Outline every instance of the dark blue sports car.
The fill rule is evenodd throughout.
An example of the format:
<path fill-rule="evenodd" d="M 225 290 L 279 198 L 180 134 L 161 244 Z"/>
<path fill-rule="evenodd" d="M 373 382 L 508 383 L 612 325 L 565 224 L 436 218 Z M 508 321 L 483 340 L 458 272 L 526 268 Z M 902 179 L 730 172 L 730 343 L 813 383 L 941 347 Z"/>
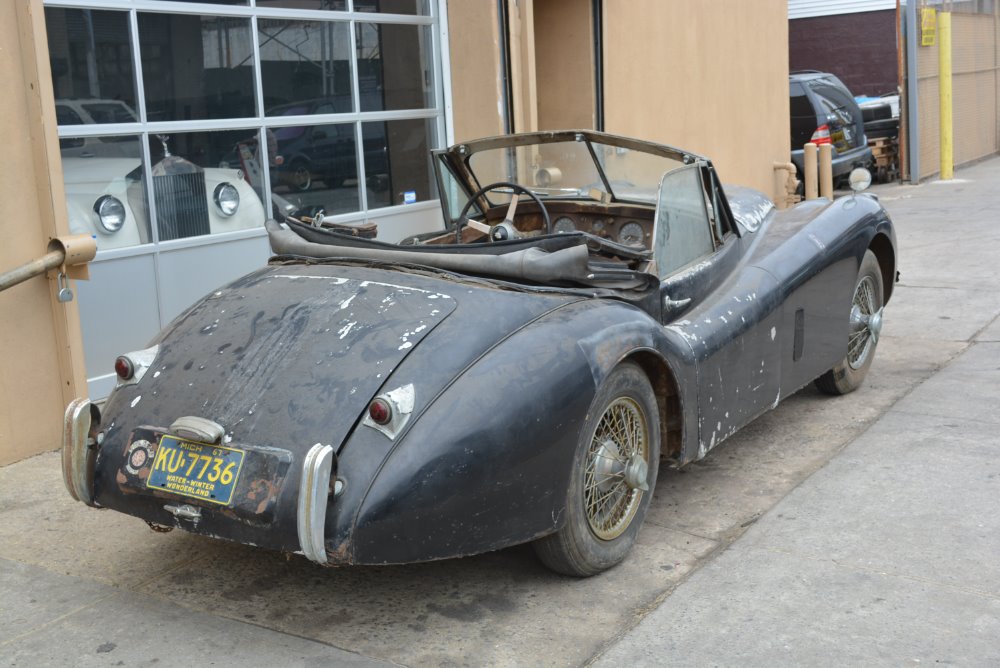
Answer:
<path fill-rule="evenodd" d="M 353 227 L 292 220 L 267 223 L 274 255 L 267 266 L 209 294 L 170 324 L 145 350 L 124 354 L 114 362 L 120 383 L 100 410 L 85 398 L 73 402 L 66 412 L 63 460 L 67 488 L 81 502 L 138 516 L 158 530 L 174 528 L 302 555 L 319 564 L 392 564 L 458 557 L 532 541 L 543 562 L 558 572 L 585 577 L 624 560 L 644 519 L 662 459 L 679 466 L 697 459 L 808 382 L 831 394 L 849 393 L 862 383 L 874 355 L 897 264 L 894 228 L 876 198 L 864 194 L 812 201 L 778 212 L 762 193 L 723 185 L 709 160 L 676 148 L 589 131 L 562 131 L 498 137 L 463 143 L 433 154 L 445 219 L 441 230 L 389 244 L 357 236 Z"/>

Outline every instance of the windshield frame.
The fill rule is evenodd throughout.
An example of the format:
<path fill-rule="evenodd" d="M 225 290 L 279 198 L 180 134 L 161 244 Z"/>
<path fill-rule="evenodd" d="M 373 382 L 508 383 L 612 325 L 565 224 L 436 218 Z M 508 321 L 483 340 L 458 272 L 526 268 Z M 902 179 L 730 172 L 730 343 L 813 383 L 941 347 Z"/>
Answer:
<path fill-rule="evenodd" d="M 589 130 L 565 130 L 561 131 L 537 132 L 489 137 L 455 144 L 447 149 L 435 151 L 433 162 L 437 180 L 441 183 L 441 169 L 448 169 L 461 185 L 467 198 L 487 184 L 481 182 L 470 162 L 473 155 L 486 151 L 513 149 L 562 142 L 579 142 L 584 143 L 610 202 L 634 204 L 653 207 L 656 203 L 641 199 L 630 198 L 616 191 L 597 155 L 594 145 L 600 145 L 625 149 L 668 159 L 685 165 L 708 160 L 702 156 L 667 145 Z M 595 199 L 592 195 L 575 188 L 567 188 L 565 194 L 552 194 L 545 192 L 546 188 L 538 187 L 538 194 L 546 200 L 564 200 Z M 484 195 L 476 202 L 481 211 L 505 204 L 491 202 Z M 446 203 L 442 202 L 442 213 L 448 228 L 453 227 L 455 221 L 450 217 Z"/>

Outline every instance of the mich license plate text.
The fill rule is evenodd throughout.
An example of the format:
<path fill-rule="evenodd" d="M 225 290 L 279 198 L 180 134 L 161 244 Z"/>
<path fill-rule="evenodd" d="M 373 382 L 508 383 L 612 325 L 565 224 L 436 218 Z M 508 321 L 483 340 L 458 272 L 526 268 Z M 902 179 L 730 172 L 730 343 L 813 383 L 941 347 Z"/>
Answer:
<path fill-rule="evenodd" d="M 164 435 L 160 441 L 146 487 L 222 505 L 230 505 L 245 453 L 241 450 L 183 440 L 169 435 Z"/>

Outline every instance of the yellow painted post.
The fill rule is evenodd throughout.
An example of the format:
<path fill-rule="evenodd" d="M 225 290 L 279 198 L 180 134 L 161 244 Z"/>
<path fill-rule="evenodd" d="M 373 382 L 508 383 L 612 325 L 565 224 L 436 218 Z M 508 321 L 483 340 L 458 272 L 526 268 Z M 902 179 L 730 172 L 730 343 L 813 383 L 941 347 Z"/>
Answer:
<path fill-rule="evenodd" d="M 816 199 L 818 195 L 817 190 L 817 145 L 811 142 L 804 144 L 804 162 L 803 166 L 805 199 L 808 200 Z"/>
<path fill-rule="evenodd" d="M 954 159 L 953 154 L 953 115 L 951 32 L 951 12 L 938 12 L 937 24 L 939 55 L 939 91 L 940 113 L 940 179 L 949 180 L 953 178 Z"/>
<path fill-rule="evenodd" d="M 823 144 L 819 146 L 819 190 L 820 196 L 832 200 L 833 196 L 832 154 L 832 146 L 829 144 Z"/>

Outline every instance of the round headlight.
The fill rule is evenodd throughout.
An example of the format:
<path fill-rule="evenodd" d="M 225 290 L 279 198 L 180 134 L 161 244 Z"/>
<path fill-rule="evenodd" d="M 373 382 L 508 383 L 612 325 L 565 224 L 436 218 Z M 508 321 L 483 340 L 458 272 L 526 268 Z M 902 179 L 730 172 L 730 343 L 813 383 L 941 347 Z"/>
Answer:
<path fill-rule="evenodd" d="M 219 184 L 214 191 L 214 200 L 221 213 L 226 216 L 231 216 L 238 210 L 240 199 L 238 190 L 230 183 L 225 182 Z"/>
<path fill-rule="evenodd" d="M 125 208 L 121 201 L 110 195 L 104 195 L 97 200 L 94 205 L 94 210 L 98 215 L 100 224 L 107 232 L 114 233 L 121 229 L 126 219 L 126 215 Z"/>

